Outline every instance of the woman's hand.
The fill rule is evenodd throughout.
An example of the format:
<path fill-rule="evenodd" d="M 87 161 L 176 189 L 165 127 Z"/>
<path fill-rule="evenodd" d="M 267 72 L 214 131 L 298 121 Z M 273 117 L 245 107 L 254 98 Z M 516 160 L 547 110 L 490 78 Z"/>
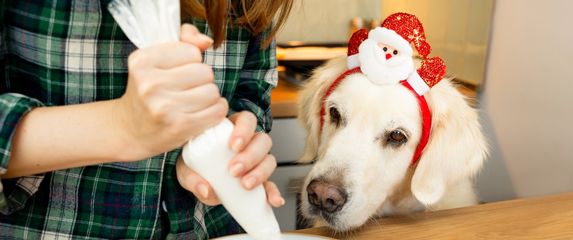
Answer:
<path fill-rule="evenodd" d="M 180 42 L 169 43 L 138 50 L 130 55 L 128 61 L 129 75 L 127 89 L 124 95 L 119 99 L 115 113 L 118 125 L 117 129 L 123 130 L 125 141 L 134 143 L 127 150 L 131 153 L 128 160 L 139 160 L 180 147 L 190 138 L 219 123 L 227 115 L 228 107 L 226 100 L 220 96 L 219 89 L 215 84 L 213 72 L 211 67 L 202 63 L 202 52 L 214 42 L 208 36 L 201 34 L 193 25 L 182 25 Z"/>
<path fill-rule="evenodd" d="M 237 153 L 234 158 L 230 161 L 229 170 L 232 175 L 239 177 L 244 188 L 249 190 L 263 183 L 267 195 L 267 201 L 274 207 L 280 207 L 285 203 L 276 185 L 268 180 L 268 179 L 276 167 L 276 159 L 269 153 L 272 143 L 271 137 L 264 133 L 255 133 L 256 125 L 256 117 L 250 112 L 245 111 L 231 115 L 230 119 L 235 125 L 234 129 L 229 142 L 229 147 Z M 181 158 L 177 162 L 176 170 L 178 180 L 182 187 L 190 191 L 202 202 L 208 205 L 217 205 L 221 203 L 208 182 L 187 166 Z"/>

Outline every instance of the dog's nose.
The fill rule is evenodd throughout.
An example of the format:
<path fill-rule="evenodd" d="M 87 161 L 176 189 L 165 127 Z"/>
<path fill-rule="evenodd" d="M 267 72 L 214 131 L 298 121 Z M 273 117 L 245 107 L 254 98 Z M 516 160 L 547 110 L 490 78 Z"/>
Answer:
<path fill-rule="evenodd" d="M 340 210 L 345 204 L 347 199 L 347 195 L 345 191 L 340 187 L 323 181 L 317 180 L 312 180 L 307 187 L 308 199 L 309 203 L 323 211 L 325 211 L 329 213 L 333 213 Z"/>

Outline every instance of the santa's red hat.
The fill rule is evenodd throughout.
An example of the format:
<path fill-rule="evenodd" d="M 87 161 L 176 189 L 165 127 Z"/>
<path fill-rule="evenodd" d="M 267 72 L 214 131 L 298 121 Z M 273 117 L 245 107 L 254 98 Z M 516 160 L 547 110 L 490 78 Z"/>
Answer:
<path fill-rule="evenodd" d="M 382 28 L 385 28 L 393 31 L 402 38 L 396 39 L 396 41 L 402 41 L 406 40 L 408 45 L 413 45 L 416 49 L 422 58 L 425 59 L 431 51 L 431 46 L 427 42 L 424 29 L 421 23 L 418 18 L 414 15 L 406 13 L 395 13 L 386 18 L 382 24 Z M 400 47 L 398 46 L 392 46 L 395 47 Z"/>

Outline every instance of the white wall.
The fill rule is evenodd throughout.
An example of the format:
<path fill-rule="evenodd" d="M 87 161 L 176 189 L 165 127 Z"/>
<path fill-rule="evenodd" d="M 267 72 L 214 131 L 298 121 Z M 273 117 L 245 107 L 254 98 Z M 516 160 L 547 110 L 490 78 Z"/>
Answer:
<path fill-rule="evenodd" d="M 551 194 L 573 190 L 573 26 L 573 1 L 567 0 L 530 1 L 516 0 L 499 0 L 495 3 L 492 35 L 484 89 L 480 96 L 483 120 L 492 145 L 492 153 L 489 161 L 480 177 L 478 186 L 482 200 L 487 201 Z"/>
<path fill-rule="evenodd" d="M 277 42 L 282 43 L 295 40 L 300 41 L 318 43 L 346 43 L 349 37 L 349 29 L 351 20 L 356 17 L 360 17 L 364 19 L 381 19 L 380 6 L 380 0 L 295 0 L 291 15 L 289 17 L 284 27 L 277 36 Z"/>

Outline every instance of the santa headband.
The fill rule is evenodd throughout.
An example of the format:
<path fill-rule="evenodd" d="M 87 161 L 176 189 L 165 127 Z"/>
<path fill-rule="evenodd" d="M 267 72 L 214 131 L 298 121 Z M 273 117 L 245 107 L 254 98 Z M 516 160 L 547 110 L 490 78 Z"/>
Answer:
<path fill-rule="evenodd" d="M 425 147 L 429 139 L 432 118 L 430 110 L 424 96 L 428 91 L 444 77 L 446 71 L 446 67 L 442 59 L 438 57 L 428 58 L 427 57 L 431 51 L 431 47 L 426 41 L 424 30 L 420 22 L 415 15 L 404 13 L 396 13 L 391 15 L 383 22 L 381 27 L 377 27 L 369 32 L 364 29 L 359 30 L 353 34 L 349 41 L 347 62 L 348 70 L 342 74 L 330 85 L 322 99 L 322 104 L 320 114 L 320 129 L 322 130 L 324 124 L 326 112 L 325 102 L 332 92 L 338 87 L 340 83 L 350 75 L 360 73 L 365 74 L 371 82 L 378 83 L 376 72 L 371 72 L 367 69 L 361 68 L 361 61 L 366 60 L 360 57 L 360 46 L 366 41 L 373 41 L 387 45 L 396 49 L 407 56 L 411 56 L 413 51 L 411 46 L 414 46 L 422 59 L 422 66 L 414 72 L 413 68 L 407 79 L 391 79 L 391 83 L 398 83 L 410 90 L 417 99 L 420 110 L 422 122 L 422 132 L 420 140 L 411 161 L 411 165 L 415 165 L 420 158 Z"/>

